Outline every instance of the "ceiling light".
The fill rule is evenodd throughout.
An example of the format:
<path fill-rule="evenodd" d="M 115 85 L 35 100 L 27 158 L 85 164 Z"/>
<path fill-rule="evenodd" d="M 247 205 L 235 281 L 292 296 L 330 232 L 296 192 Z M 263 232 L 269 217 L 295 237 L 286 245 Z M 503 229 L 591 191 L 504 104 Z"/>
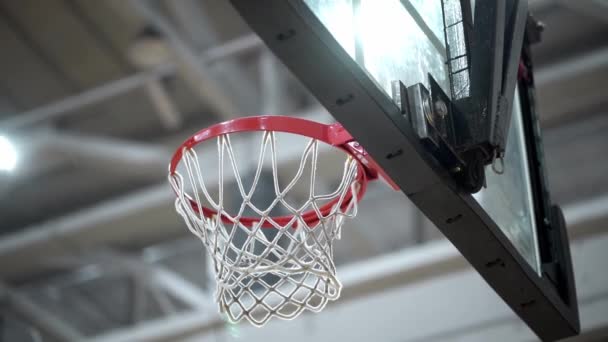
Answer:
<path fill-rule="evenodd" d="M 12 171 L 15 167 L 17 163 L 17 153 L 15 148 L 13 144 L 9 140 L 9 139 L 4 136 L 0 136 L 0 171 Z"/>

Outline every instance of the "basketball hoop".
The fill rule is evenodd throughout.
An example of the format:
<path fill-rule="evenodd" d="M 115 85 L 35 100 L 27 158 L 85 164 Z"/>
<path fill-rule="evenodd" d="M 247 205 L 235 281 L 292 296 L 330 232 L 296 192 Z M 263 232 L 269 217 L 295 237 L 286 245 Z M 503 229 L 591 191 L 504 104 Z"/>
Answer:
<path fill-rule="evenodd" d="M 169 167 L 169 180 L 177 197 L 175 203 L 177 212 L 182 216 L 191 232 L 202 241 L 211 257 L 217 283 L 215 297 L 220 309 L 233 323 L 245 318 L 256 326 L 262 326 L 271 318 L 293 319 L 305 309 L 317 312 L 323 309 L 328 301 L 338 299 L 342 287 L 337 277 L 333 256 L 335 240 L 339 239 L 342 226 L 346 218 L 353 218 L 357 213 L 357 203 L 362 199 L 369 181 L 382 177 L 393 187 L 398 188 L 365 151 L 340 124 L 326 125 L 303 119 L 281 116 L 260 116 L 241 118 L 221 123 L 202 130 L 184 142 L 174 154 Z M 275 136 L 278 132 L 308 137 L 296 174 L 288 184 L 281 189 L 278 179 L 277 143 Z M 317 159 L 321 142 L 343 152 L 344 160 L 341 179 L 335 191 L 321 195 L 315 193 Z M 247 132 L 260 132 L 262 137 L 260 151 L 250 188 L 246 188 L 237 167 L 230 136 Z M 209 140 L 217 140 L 219 184 L 217 198 L 211 195 L 210 187 L 204 180 L 211 177 L 200 162 L 195 146 Z M 263 165 L 269 149 L 275 198 L 267 208 L 259 208 L 251 201 L 260 182 Z M 309 197 L 302 206 L 296 207 L 286 201 L 285 196 L 304 175 L 304 170 L 309 161 L 311 165 Z M 229 213 L 224 198 L 224 173 L 233 172 L 241 199 L 238 211 Z M 290 214 L 271 217 L 271 211 L 280 206 Z M 225 172 L 223 164 L 227 160 L 233 169 Z M 254 216 L 244 216 L 245 209 L 254 212 Z M 179 164 L 185 171 L 183 176 L 178 170 Z"/>

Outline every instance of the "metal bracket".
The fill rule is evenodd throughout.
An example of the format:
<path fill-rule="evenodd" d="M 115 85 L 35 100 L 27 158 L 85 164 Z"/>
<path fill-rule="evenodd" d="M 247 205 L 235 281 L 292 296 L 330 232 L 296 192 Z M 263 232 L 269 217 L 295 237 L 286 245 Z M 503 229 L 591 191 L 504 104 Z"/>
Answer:
<path fill-rule="evenodd" d="M 466 137 L 468 130 L 464 117 L 453 104 L 430 74 L 429 80 L 431 91 L 427 90 L 425 86 L 420 83 L 407 87 L 399 81 L 394 81 L 392 88 L 394 102 L 401 108 L 403 117 L 407 120 L 425 148 L 447 169 L 463 192 L 470 193 L 479 191 L 485 182 L 484 165 L 482 158 L 478 158 L 477 149 L 474 154 L 467 150 L 462 154 L 455 149 L 459 144 L 460 133 Z"/>
<path fill-rule="evenodd" d="M 480 190 L 485 182 L 485 167 L 504 155 L 511 118 L 511 114 L 528 14 L 527 2 L 523 0 L 496 1 L 492 0 L 477 0 L 473 14 L 469 5 L 461 6 L 461 18 L 447 20 L 446 5 L 442 3 L 448 69 L 452 98 L 446 95 L 434 79 L 429 75 L 430 90 L 421 84 L 409 85 L 406 96 L 401 95 L 403 86 L 396 83 L 393 87 L 393 97 L 404 113 L 416 134 L 426 148 L 455 176 L 456 182 L 466 193 L 474 193 Z M 468 95 L 463 97 L 454 91 L 455 77 L 462 73 L 469 73 L 464 84 L 469 87 Z M 454 29 L 455 25 L 461 25 L 462 37 Z M 453 63 L 457 64 L 458 70 L 452 70 Z M 457 61 L 467 57 L 467 63 Z"/>

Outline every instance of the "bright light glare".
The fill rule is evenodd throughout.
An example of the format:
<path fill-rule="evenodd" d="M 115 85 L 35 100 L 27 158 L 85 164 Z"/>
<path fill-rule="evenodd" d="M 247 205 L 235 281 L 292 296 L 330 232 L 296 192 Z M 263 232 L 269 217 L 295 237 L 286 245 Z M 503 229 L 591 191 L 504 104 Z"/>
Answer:
<path fill-rule="evenodd" d="M 304 0 L 337 41 L 360 67 L 366 71 L 389 96 L 392 94 L 392 81 L 399 80 L 407 86 L 422 82 L 429 88 L 428 74 L 430 73 L 447 94 L 450 87 L 443 47 L 437 49 L 400 0 L 329 0 Z M 423 10 L 424 23 L 439 23 L 441 34 L 439 40 L 443 40 L 443 18 L 441 12 L 441 2 L 437 7 L 438 0 L 428 1 L 417 0 L 416 4 L 419 10 Z"/>
<path fill-rule="evenodd" d="M 17 163 L 17 153 L 12 143 L 4 136 L 0 136 L 0 171 L 12 171 L 15 167 Z"/>

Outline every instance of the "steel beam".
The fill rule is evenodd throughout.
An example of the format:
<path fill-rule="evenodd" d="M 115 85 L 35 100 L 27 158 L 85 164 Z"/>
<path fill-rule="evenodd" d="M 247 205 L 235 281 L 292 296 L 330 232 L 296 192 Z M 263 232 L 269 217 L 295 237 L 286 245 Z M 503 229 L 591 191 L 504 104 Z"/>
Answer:
<path fill-rule="evenodd" d="M 51 268 L 46 263 L 47 259 L 67 254 L 62 241 L 67 240 L 73 243 L 77 242 L 84 249 L 98 245 L 141 240 L 153 241 L 168 234 L 174 235 L 185 230 L 172 208 L 174 197 L 168 184 L 161 183 L 100 204 L 78 212 L 25 228 L 21 232 L 9 235 L 0 240 L 0 278 L 15 278 Z M 575 220 L 569 224 L 586 220 L 594 213 L 600 216 L 590 222 L 605 222 L 603 207 L 607 197 L 600 197 L 594 200 L 566 207 L 566 218 Z M 295 115 L 318 121 L 327 121 L 329 117 L 320 106 L 306 113 L 296 113 Z M 601 224 L 586 225 L 591 231 Z M 300 152 L 297 147 L 293 147 L 292 156 Z M 136 216 L 140 216 L 140 220 L 132 220 Z M 15 260 L 19 262 L 19 267 L 15 267 Z M 215 161 L 208 161 L 212 165 L 216 165 Z"/>
<path fill-rule="evenodd" d="M 212 8 L 205 1 L 189 0 L 167 1 L 166 6 L 173 16 L 176 22 L 175 26 L 182 28 L 183 35 L 189 43 L 188 46 L 192 46 L 197 49 L 207 48 L 219 44 L 220 38 L 217 29 L 213 23 L 209 11 Z M 226 94 L 238 94 L 238 96 L 231 96 L 231 100 L 236 103 L 241 111 L 246 113 L 257 112 L 259 99 L 258 87 L 250 75 L 245 69 L 242 64 L 235 60 L 230 60 L 220 64 L 206 64 L 209 69 L 213 74 L 218 76 L 218 82 L 227 90 Z"/>
<path fill-rule="evenodd" d="M 66 254 L 63 244 L 66 239 L 72 242 L 78 241 L 80 246 L 85 249 L 94 245 L 114 243 L 120 241 L 136 241 L 150 239 L 154 237 L 183 231 L 183 227 L 172 208 L 175 198 L 168 183 L 163 182 L 84 210 L 28 227 L 15 234 L 6 236 L 0 239 L 0 278 L 9 278 L 32 273 L 49 267 L 46 263 L 50 258 Z M 209 184 L 218 183 L 217 174 L 217 160 L 211 157 L 215 155 L 215 146 L 209 146 L 209 153 L 199 153 L 204 158 L 200 161 L 202 165 L 209 165 L 208 172 L 211 176 L 207 180 Z M 281 161 L 281 166 L 290 165 L 298 161 L 303 147 L 284 139 L 282 153 L 291 157 Z M 323 108 L 317 107 L 293 115 L 319 122 L 327 122 L 331 119 Z M 165 170 L 170 158 L 166 156 L 154 156 L 156 149 L 150 153 L 154 163 L 163 161 L 162 168 L 158 169 L 159 165 L 154 164 L 154 170 Z M 136 215 L 161 215 L 149 223 L 144 217 L 136 222 L 130 219 Z M 251 143 L 241 141 L 242 145 L 232 144 L 235 150 L 247 151 Z M 233 176 L 232 172 L 227 172 L 223 180 L 228 183 Z M 14 267 L 14 260 L 19 260 L 19 267 Z M 247 170 L 240 170 L 243 175 Z M 109 153 L 108 158 L 114 157 Z M 150 230 L 150 226 L 157 227 Z M 121 149 L 120 144 L 117 149 Z"/>
<path fill-rule="evenodd" d="M 600 113 L 602 109 L 602 104 L 606 102 L 606 98 L 604 89 L 595 85 L 602 84 L 608 72 L 608 48 L 604 47 L 599 49 L 547 65 L 535 72 L 535 80 L 537 84 L 538 100 L 542 110 L 542 124 L 556 126 L 568 121 L 581 122 L 581 116 Z"/>
<path fill-rule="evenodd" d="M 19 113 L 7 119 L 0 121 L 0 131 L 20 129 L 47 121 L 55 119 L 84 107 L 98 103 L 141 87 L 149 82 L 156 81 L 173 74 L 177 71 L 174 63 L 165 63 L 151 70 L 143 71 L 116 81 L 112 81 L 94 88 L 35 109 Z M 262 47 L 260 39 L 249 34 L 208 49 L 197 55 L 197 59 L 211 63 L 221 63 L 225 58 Z"/>
<path fill-rule="evenodd" d="M 176 105 L 168 94 L 160 80 L 149 81 L 145 86 L 145 90 L 156 110 L 159 118 L 162 124 L 166 129 L 175 130 L 181 126 L 183 118 Z"/>
<path fill-rule="evenodd" d="M 206 311 L 192 311 L 194 312 L 179 313 L 166 318 L 153 320 L 140 324 L 138 328 L 128 329 L 122 329 L 102 335 L 90 338 L 83 341 L 90 342 L 153 341 L 159 342 L 164 341 L 178 341 L 182 339 L 199 333 L 203 333 L 211 329 L 220 327 L 224 322 L 218 318 L 217 313 L 213 313 Z"/>
<path fill-rule="evenodd" d="M 203 101 L 216 111 L 219 116 L 228 119 L 234 118 L 240 113 L 240 109 L 235 105 L 234 99 L 231 99 L 219 85 L 217 77 L 210 70 L 200 59 L 193 49 L 189 46 L 166 18 L 156 9 L 152 7 L 148 1 L 130 0 L 129 3 L 133 8 L 137 12 L 159 30 L 171 48 L 175 58 L 179 73 Z"/>
<path fill-rule="evenodd" d="M 140 72 L 122 79 L 116 80 L 38 108 L 22 112 L 0 122 L 0 131 L 4 131 L 24 128 L 58 118 L 83 107 L 89 106 L 144 86 L 149 82 L 153 82 L 174 74 L 177 70 L 174 63 L 165 63 L 151 70 Z M 606 49 L 543 68 L 538 68 L 536 80 L 541 87 L 548 84 L 552 81 L 575 76 L 577 72 L 586 72 L 602 66 L 606 65 Z M 222 63 L 226 58 L 252 50 L 261 48 L 263 44 L 256 34 L 248 34 L 205 50 L 197 55 L 199 59 L 209 64 Z M 537 4 L 543 1 L 536 1 Z"/>
<path fill-rule="evenodd" d="M 160 207 L 167 208 L 172 203 L 173 197 L 168 184 L 161 184 L 133 192 L 122 197 L 61 217 L 47 221 L 41 224 L 26 227 L 19 233 L 3 237 L 0 241 L 0 278 L 9 279 L 55 268 L 48 262 L 54 258 L 70 254 L 71 250 L 66 250 L 64 241 L 78 241 L 79 246 L 84 249 L 103 244 L 110 244 L 118 241 L 133 240 L 145 236 L 149 237 L 159 232 L 146 231 L 147 224 L 136 226 L 128 219 L 139 213 Z"/>
<path fill-rule="evenodd" d="M 284 109 L 282 104 L 285 98 L 284 88 L 280 81 L 280 77 L 278 71 L 276 58 L 269 51 L 262 53 L 259 57 L 259 68 L 261 95 L 262 103 L 261 108 L 262 114 L 279 114 Z"/>
<path fill-rule="evenodd" d="M 175 71 L 174 65 L 170 64 L 164 64 L 154 69 L 136 74 L 116 81 L 110 82 L 97 87 L 63 99 L 58 101 L 35 109 L 20 113 L 0 122 L 0 131 L 18 129 L 40 123 L 57 118 L 80 108 L 94 104 L 138 88 L 152 80 L 156 80 L 169 75 Z"/>
<path fill-rule="evenodd" d="M 205 291 L 198 286 L 194 284 L 172 271 L 164 267 L 156 265 L 150 266 L 153 274 L 152 277 L 155 282 L 166 291 L 174 297 L 185 303 L 192 309 L 212 312 L 216 312 L 216 305 L 214 305 L 212 294 Z M 202 258 L 200 262 L 204 262 Z"/>
<path fill-rule="evenodd" d="M 76 274 L 67 278 L 60 278 L 54 282 L 60 288 L 68 289 L 80 283 L 106 275 L 127 274 L 133 279 L 134 292 L 133 297 L 133 321 L 137 322 L 142 317 L 144 305 L 146 299 L 145 290 L 152 295 L 164 311 L 168 313 L 175 313 L 174 304 L 169 297 L 177 299 L 192 309 L 216 311 L 211 294 L 168 268 L 158 263 L 151 263 L 145 260 L 145 255 L 141 258 L 134 255 L 120 253 L 114 250 L 103 250 L 87 254 L 69 256 L 59 259 L 63 264 L 72 265 L 79 268 Z"/>
<path fill-rule="evenodd" d="M 202 58 L 209 64 L 214 64 L 234 55 L 257 49 L 263 46 L 263 43 L 257 35 L 251 33 L 238 38 L 234 39 L 216 47 L 212 47 L 208 49 L 203 53 Z"/>
<path fill-rule="evenodd" d="M 590 18 L 593 18 L 599 20 L 604 24 L 608 23 L 608 2 L 605 0 L 575 0 L 577 1 L 569 0 L 557 0 L 560 6 L 571 10 L 577 12 Z"/>
<path fill-rule="evenodd" d="M 339 275 L 344 287 L 342 296 L 339 301 L 325 309 L 323 313 L 303 317 L 287 325 L 276 322 L 269 323 L 270 330 L 253 328 L 244 324 L 234 327 L 251 341 L 290 336 L 292 340 L 303 341 L 319 338 L 330 338 L 334 340 L 369 339 L 378 338 L 384 340 L 403 339 L 404 335 L 414 341 L 468 339 L 477 334 L 481 335 L 475 340 L 484 341 L 494 336 L 503 336 L 510 341 L 528 341 L 534 339 L 534 335 L 477 275 L 460 254 L 449 242 L 441 241 L 426 244 L 339 268 Z M 608 298 L 604 288 L 607 273 L 598 272 L 606 255 L 603 244 L 608 243 L 608 232 L 605 225 L 599 235 L 592 236 L 579 234 L 576 223 L 573 227 L 573 257 L 577 267 L 577 279 L 582 310 L 584 328 L 593 329 L 608 325 Z M 144 323 L 138 327 L 120 330 L 92 338 L 89 342 L 123 341 L 144 340 L 148 341 L 203 340 L 207 337 L 227 334 L 222 328 L 223 322 L 220 318 L 205 311 L 194 311 Z M 352 326 L 352 321 L 365 322 L 364 326 L 356 325 Z M 595 308 L 599 298 L 604 306 Z M 437 326 L 437 320 L 443 323 Z M 509 329 L 514 324 L 515 330 Z"/>
<path fill-rule="evenodd" d="M 600 49 L 551 64 L 539 69 L 535 74 L 535 81 L 538 87 L 545 87 L 562 82 L 583 75 L 595 72 L 600 69 L 608 68 L 608 48 L 606 47 Z"/>
<path fill-rule="evenodd" d="M 536 14 L 540 12 L 546 11 L 550 9 L 559 7 L 558 2 L 558 0 L 529 0 L 529 9 L 532 14 Z"/>
<path fill-rule="evenodd" d="M 118 172 L 133 173 L 141 177 L 145 177 L 149 179 L 163 178 L 167 163 L 171 156 L 170 152 L 163 147 L 111 138 L 94 137 L 71 134 L 66 132 L 51 132 L 32 135 L 32 141 L 45 147 L 45 152 L 57 153 L 85 164 L 94 165 L 102 169 L 108 169 Z"/>
<path fill-rule="evenodd" d="M 140 322 L 145 315 L 145 311 L 148 301 L 147 296 L 145 292 L 146 285 L 144 281 L 137 277 L 132 277 L 131 282 L 131 309 L 130 316 L 132 324 L 136 324 Z"/>
<path fill-rule="evenodd" d="M 80 341 L 84 340 L 84 336 L 75 329 L 65 322 L 59 319 L 49 312 L 40 307 L 24 295 L 9 288 L 6 285 L 0 284 L 0 295 L 4 297 L 8 302 L 9 307 L 22 319 L 38 329 L 46 335 L 58 341 Z"/>

